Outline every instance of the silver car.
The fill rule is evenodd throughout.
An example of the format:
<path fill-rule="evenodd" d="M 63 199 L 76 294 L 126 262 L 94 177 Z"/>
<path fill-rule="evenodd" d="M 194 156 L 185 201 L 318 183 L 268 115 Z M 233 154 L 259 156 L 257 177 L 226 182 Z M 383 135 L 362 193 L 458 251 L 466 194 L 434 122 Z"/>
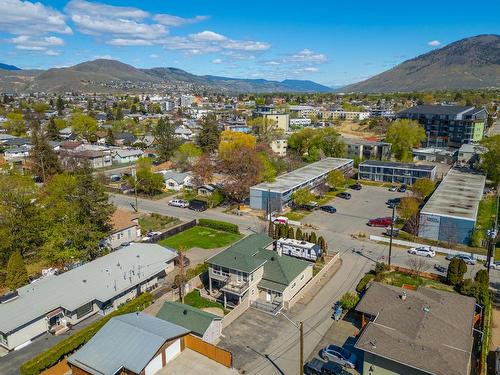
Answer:
<path fill-rule="evenodd" d="M 451 259 L 456 258 L 464 260 L 466 264 L 471 265 L 476 265 L 477 261 L 472 256 L 464 254 L 460 254 L 452 255 L 454 254 L 449 254 L 446 256 L 446 260 L 450 260 L 451 262 Z"/>
<path fill-rule="evenodd" d="M 356 368 L 357 358 L 355 354 L 341 347 L 334 345 L 329 345 L 320 351 L 320 355 L 322 359 L 326 360 L 351 368 Z"/>

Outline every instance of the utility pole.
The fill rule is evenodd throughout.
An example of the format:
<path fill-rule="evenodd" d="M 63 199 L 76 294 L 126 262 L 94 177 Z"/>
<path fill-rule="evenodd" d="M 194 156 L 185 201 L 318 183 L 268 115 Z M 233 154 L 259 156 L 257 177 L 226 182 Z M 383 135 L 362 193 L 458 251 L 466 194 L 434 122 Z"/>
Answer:
<path fill-rule="evenodd" d="M 138 203 L 137 186 L 137 178 L 136 169 L 134 168 L 132 168 L 132 175 L 134 179 L 134 186 L 135 202 L 135 206 L 134 208 L 135 212 L 138 212 Z"/>
<path fill-rule="evenodd" d="M 487 230 L 487 269 L 488 275 L 490 272 L 491 259 L 494 258 L 494 254 L 496 246 L 496 242 L 498 223 L 498 219 L 499 201 L 500 195 L 497 190 L 495 217 L 495 220 L 492 228 Z"/>
<path fill-rule="evenodd" d="M 303 322 L 301 321 L 299 322 L 300 342 L 300 360 L 299 375 L 301 375 L 303 374 L 304 362 L 304 347 L 303 328 Z"/>
<path fill-rule="evenodd" d="M 395 215 L 395 206 L 393 203 L 392 208 L 392 213 L 390 231 L 389 253 L 388 261 L 388 265 L 390 268 L 391 264 L 392 246 L 393 238 L 393 234 Z"/>
<path fill-rule="evenodd" d="M 184 254 L 182 250 L 182 249 L 179 250 L 180 254 L 179 253 L 180 261 L 180 269 L 179 296 L 182 303 L 184 303 L 184 293 L 183 289 L 184 285 Z"/>

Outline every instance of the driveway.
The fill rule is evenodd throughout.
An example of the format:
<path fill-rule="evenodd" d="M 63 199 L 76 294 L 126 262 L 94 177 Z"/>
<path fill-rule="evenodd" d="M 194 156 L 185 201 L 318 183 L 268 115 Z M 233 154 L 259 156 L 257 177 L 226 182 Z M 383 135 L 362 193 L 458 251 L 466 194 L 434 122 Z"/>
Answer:
<path fill-rule="evenodd" d="M 196 352 L 186 348 L 183 352 L 170 362 L 163 368 L 156 373 L 156 375 L 175 375 L 179 374 L 186 375 L 197 375 L 201 374 L 206 375 L 236 375 L 239 373 L 234 369 L 230 369 Z"/>

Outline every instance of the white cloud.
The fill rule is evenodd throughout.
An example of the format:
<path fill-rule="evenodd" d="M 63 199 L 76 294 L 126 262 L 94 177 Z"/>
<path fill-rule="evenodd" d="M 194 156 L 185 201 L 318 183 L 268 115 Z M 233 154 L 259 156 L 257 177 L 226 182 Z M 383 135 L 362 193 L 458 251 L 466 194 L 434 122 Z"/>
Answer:
<path fill-rule="evenodd" d="M 318 68 L 314 67 L 306 67 L 301 70 L 304 72 L 318 72 L 319 70 Z"/>
<path fill-rule="evenodd" d="M 91 2 L 84 0 L 72 0 L 66 5 L 66 10 L 69 14 L 82 13 L 91 16 L 108 17 L 123 18 L 141 20 L 149 16 L 149 13 L 140 9 L 132 7 L 126 7 L 114 6 L 101 3 Z"/>
<path fill-rule="evenodd" d="M 224 41 L 228 38 L 220 34 L 210 31 L 206 30 L 195 34 L 192 34 L 189 36 L 192 40 L 202 42 L 215 42 Z"/>
<path fill-rule="evenodd" d="M 93 56 L 93 59 L 100 59 L 113 60 L 113 57 L 111 55 L 107 54 L 103 55 L 97 55 Z"/>
<path fill-rule="evenodd" d="M 271 45 L 265 42 L 252 41 L 236 40 L 227 40 L 229 41 L 225 42 L 223 47 L 227 49 L 239 50 L 246 51 L 264 51 L 269 49 Z"/>
<path fill-rule="evenodd" d="M 209 16 L 199 15 L 192 18 L 185 18 L 173 15 L 167 14 L 158 14 L 153 17 L 154 20 L 163 25 L 171 27 L 178 27 L 189 24 L 193 24 L 201 22 L 210 18 Z"/>
<path fill-rule="evenodd" d="M 50 49 L 51 47 L 60 46 L 64 45 L 64 42 L 61 38 L 53 36 L 43 37 L 35 37 L 24 35 L 23 35 L 9 39 L 7 41 L 15 45 L 15 48 L 19 50 L 43 52 L 48 55 L 55 55 L 60 53 L 54 50 Z"/>
<path fill-rule="evenodd" d="M 145 18 L 149 17 L 149 13 L 137 8 L 113 6 L 101 3 L 93 3 L 82 0 L 71 0 L 66 7 L 67 12 L 81 33 L 88 35 L 101 35 L 110 36 L 123 39 L 126 36 L 135 41 L 128 44 L 122 40 L 120 45 L 145 45 L 137 42 L 138 38 L 147 40 L 156 39 L 164 36 L 168 33 L 168 29 L 164 25 L 142 22 Z"/>
<path fill-rule="evenodd" d="M 434 40 L 430 41 L 427 43 L 429 46 L 436 47 L 441 45 L 441 42 L 437 40 Z"/>
<path fill-rule="evenodd" d="M 153 59 L 159 58 L 159 55 L 157 54 L 150 54 L 149 57 L 151 58 L 155 58 Z"/>
<path fill-rule="evenodd" d="M 52 32 L 64 34 L 71 34 L 72 30 L 66 23 L 65 16 L 58 11 L 50 7 L 44 5 L 39 2 L 33 3 L 29 1 L 11 0 L 0 0 L 0 30 L 13 34 L 20 35 L 38 35 Z"/>
<path fill-rule="evenodd" d="M 218 58 L 217 58 L 213 60 L 212 61 L 213 64 L 218 64 L 222 63 L 222 59 Z"/>
<path fill-rule="evenodd" d="M 149 40 L 141 39 L 131 39 L 119 38 L 115 38 L 105 42 L 108 44 L 118 46 L 148 46 L 153 45 L 153 41 Z"/>
<path fill-rule="evenodd" d="M 269 65 L 274 66 L 281 65 L 281 62 L 273 60 L 269 61 L 264 62 L 265 65 Z"/>
<path fill-rule="evenodd" d="M 327 61 L 327 56 L 321 53 L 316 53 L 309 49 L 304 49 L 290 57 L 290 60 L 297 62 L 323 63 Z"/>

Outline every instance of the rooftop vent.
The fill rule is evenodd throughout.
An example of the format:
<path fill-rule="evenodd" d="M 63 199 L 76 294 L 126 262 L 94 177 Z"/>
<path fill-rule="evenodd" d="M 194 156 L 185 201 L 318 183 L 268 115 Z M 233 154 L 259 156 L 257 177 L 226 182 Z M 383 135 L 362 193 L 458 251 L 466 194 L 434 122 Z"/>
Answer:
<path fill-rule="evenodd" d="M 83 279 L 82 282 L 85 283 L 88 281 L 85 279 Z"/>
<path fill-rule="evenodd" d="M 183 311 L 183 315 L 187 315 L 188 312 L 185 308 Z"/>
<path fill-rule="evenodd" d="M 404 291 L 403 291 L 400 296 L 401 300 L 405 301 L 407 298 L 407 293 Z"/>
<path fill-rule="evenodd" d="M 5 293 L 1 296 L 0 297 L 0 304 L 8 303 L 9 302 L 19 297 L 19 294 L 17 290 L 16 290 Z"/>
<path fill-rule="evenodd" d="M 423 307 L 423 311 L 426 313 L 429 313 L 431 311 L 430 307 L 426 306 L 427 307 Z"/>

